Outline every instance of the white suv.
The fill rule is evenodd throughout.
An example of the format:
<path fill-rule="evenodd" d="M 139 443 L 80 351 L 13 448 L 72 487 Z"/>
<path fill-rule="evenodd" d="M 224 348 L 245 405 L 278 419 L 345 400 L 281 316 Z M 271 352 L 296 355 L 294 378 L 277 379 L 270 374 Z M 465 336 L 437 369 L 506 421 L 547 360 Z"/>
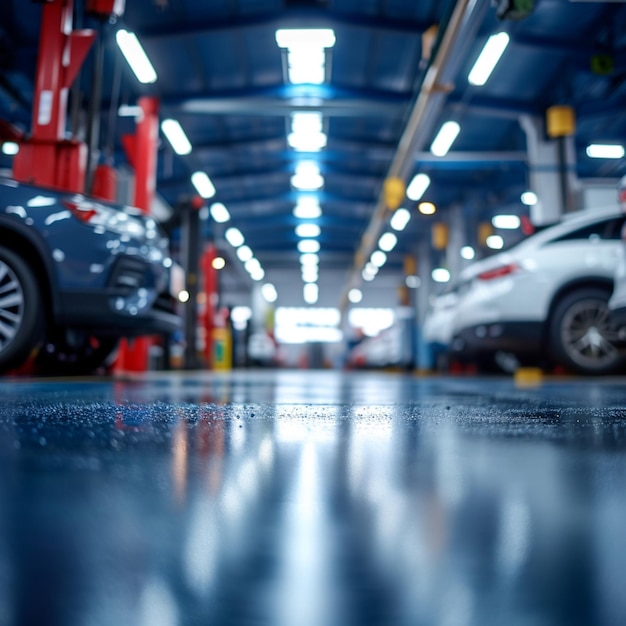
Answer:
<path fill-rule="evenodd" d="M 539 360 L 546 357 L 572 371 L 585 374 L 607 374 L 618 370 L 624 363 L 624 356 L 616 349 L 617 337 L 609 322 L 607 304 L 612 292 L 616 263 L 622 244 L 619 237 L 626 217 L 617 207 L 607 209 L 586 210 L 564 217 L 563 221 L 533 235 L 509 250 L 472 264 L 462 271 L 456 288 L 458 297 L 449 327 L 449 349 L 460 357 L 494 355 L 499 352 L 513 354 L 522 359 Z"/>

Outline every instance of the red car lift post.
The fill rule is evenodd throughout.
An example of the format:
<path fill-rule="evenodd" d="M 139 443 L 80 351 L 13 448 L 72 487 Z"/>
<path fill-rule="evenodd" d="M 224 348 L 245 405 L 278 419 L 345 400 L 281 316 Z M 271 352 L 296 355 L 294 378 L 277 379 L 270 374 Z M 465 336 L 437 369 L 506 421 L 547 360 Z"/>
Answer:
<path fill-rule="evenodd" d="M 136 133 L 132 136 L 127 135 L 123 137 L 124 146 L 129 160 L 135 171 L 135 188 L 133 204 L 147 214 L 149 214 L 155 191 L 157 154 L 159 130 L 158 112 L 159 108 L 159 99 L 154 97 L 141 97 L 138 102 L 141 112 L 137 121 Z M 122 341 L 116 366 L 117 371 L 142 372 L 148 369 L 148 351 L 152 342 L 150 337 L 136 337 L 132 342 Z"/>
<path fill-rule="evenodd" d="M 73 0 L 53 0 L 43 5 L 31 136 L 20 143 L 20 150 L 14 159 L 13 174 L 16 180 L 43 186 L 77 192 L 84 192 L 87 147 L 83 142 L 65 138 L 68 92 L 95 38 L 94 30 L 72 30 Z"/>

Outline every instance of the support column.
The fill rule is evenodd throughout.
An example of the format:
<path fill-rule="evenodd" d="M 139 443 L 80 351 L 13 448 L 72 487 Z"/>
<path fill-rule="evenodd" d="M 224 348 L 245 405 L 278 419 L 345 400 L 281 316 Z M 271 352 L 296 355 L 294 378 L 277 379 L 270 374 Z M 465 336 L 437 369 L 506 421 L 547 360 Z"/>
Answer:
<path fill-rule="evenodd" d="M 461 205 L 454 205 L 448 208 L 448 222 L 449 234 L 446 252 L 446 265 L 451 275 L 451 280 L 456 280 L 463 266 L 460 254 L 460 249 L 466 244 L 466 227 L 463 208 Z"/>
<path fill-rule="evenodd" d="M 546 126 L 542 118 L 530 116 L 520 116 L 520 124 L 526 135 L 529 169 L 529 187 L 537 196 L 538 202 L 529 209 L 532 223 L 538 227 L 558 222 L 563 214 L 576 210 L 578 206 L 578 195 L 579 187 L 575 170 L 575 150 L 573 134 L 560 133 L 549 138 L 546 132 Z"/>
<path fill-rule="evenodd" d="M 432 292 L 432 265 L 430 241 L 424 240 L 418 244 L 417 254 L 418 262 L 418 276 L 420 280 L 420 285 L 417 290 L 416 299 L 416 312 L 417 330 L 416 334 L 417 354 L 417 361 L 416 365 L 418 370 L 432 370 L 435 364 L 433 354 L 429 346 L 424 340 L 422 333 L 422 328 L 429 305 L 429 299 Z"/>
<path fill-rule="evenodd" d="M 199 277 L 200 241 L 200 223 L 199 212 L 186 203 L 182 210 L 181 221 L 181 249 L 183 253 L 182 263 L 186 279 L 186 290 L 189 294 L 189 298 L 185 305 L 183 322 L 185 343 L 183 365 L 185 369 L 194 369 L 198 368 L 197 347 L 197 334 L 198 318 L 197 311 L 198 305 Z"/>

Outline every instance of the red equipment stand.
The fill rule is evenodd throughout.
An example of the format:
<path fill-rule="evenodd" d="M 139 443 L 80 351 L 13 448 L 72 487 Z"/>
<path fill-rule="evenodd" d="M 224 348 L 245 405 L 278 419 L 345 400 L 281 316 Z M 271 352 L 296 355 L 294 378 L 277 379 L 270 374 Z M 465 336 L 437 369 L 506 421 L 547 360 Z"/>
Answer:
<path fill-rule="evenodd" d="M 68 91 L 84 60 L 95 37 L 94 30 L 72 30 L 73 0 L 53 0 L 43 5 L 31 137 L 22 141 L 19 152 L 14 159 L 13 172 L 15 179 L 24 182 L 81 193 L 84 191 L 87 151 L 84 143 L 65 139 Z"/>
<path fill-rule="evenodd" d="M 124 146 L 129 160 L 135 171 L 135 191 L 133 204 L 144 212 L 149 214 L 155 190 L 159 122 L 158 119 L 159 101 L 156 97 L 143 97 L 137 102 L 141 109 L 141 114 L 138 119 L 135 135 L 123 137 Z M 150 336 L 136 337 L 131 341 L 122 340 L 115 368 L 116 371 L 135 372 L 145 372 L 148 368 L 148 355 L 152 340 Z"/>

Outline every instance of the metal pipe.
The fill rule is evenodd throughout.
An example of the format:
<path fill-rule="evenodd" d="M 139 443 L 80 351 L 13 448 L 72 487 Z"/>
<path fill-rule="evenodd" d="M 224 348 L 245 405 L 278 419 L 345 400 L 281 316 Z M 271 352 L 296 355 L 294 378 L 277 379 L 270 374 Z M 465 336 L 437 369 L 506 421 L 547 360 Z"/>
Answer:
<path fill-rule="evenodd" d="M 399 142 L 397 149 L 387 174 L 387 178 L 394 177 L 405 179 L 414 166 L 414 154 L 421 149 L 444 104 L 448 89 L 448 85 L 454 78 L 460 64 L 464 58 L 463 49 L 472 44 L 483 17 L 489 5 L 489 0 L 458 0 L 449 21 L 433 59 L 427 70 L 417 98 Z M 371 219 L 363 236 L 340 303 L 342 314 L 347 306 L 349 290 L 361 283 L 361 271 L 374 247 L 387 215 L 387 209 L 382 190 Z"/>

